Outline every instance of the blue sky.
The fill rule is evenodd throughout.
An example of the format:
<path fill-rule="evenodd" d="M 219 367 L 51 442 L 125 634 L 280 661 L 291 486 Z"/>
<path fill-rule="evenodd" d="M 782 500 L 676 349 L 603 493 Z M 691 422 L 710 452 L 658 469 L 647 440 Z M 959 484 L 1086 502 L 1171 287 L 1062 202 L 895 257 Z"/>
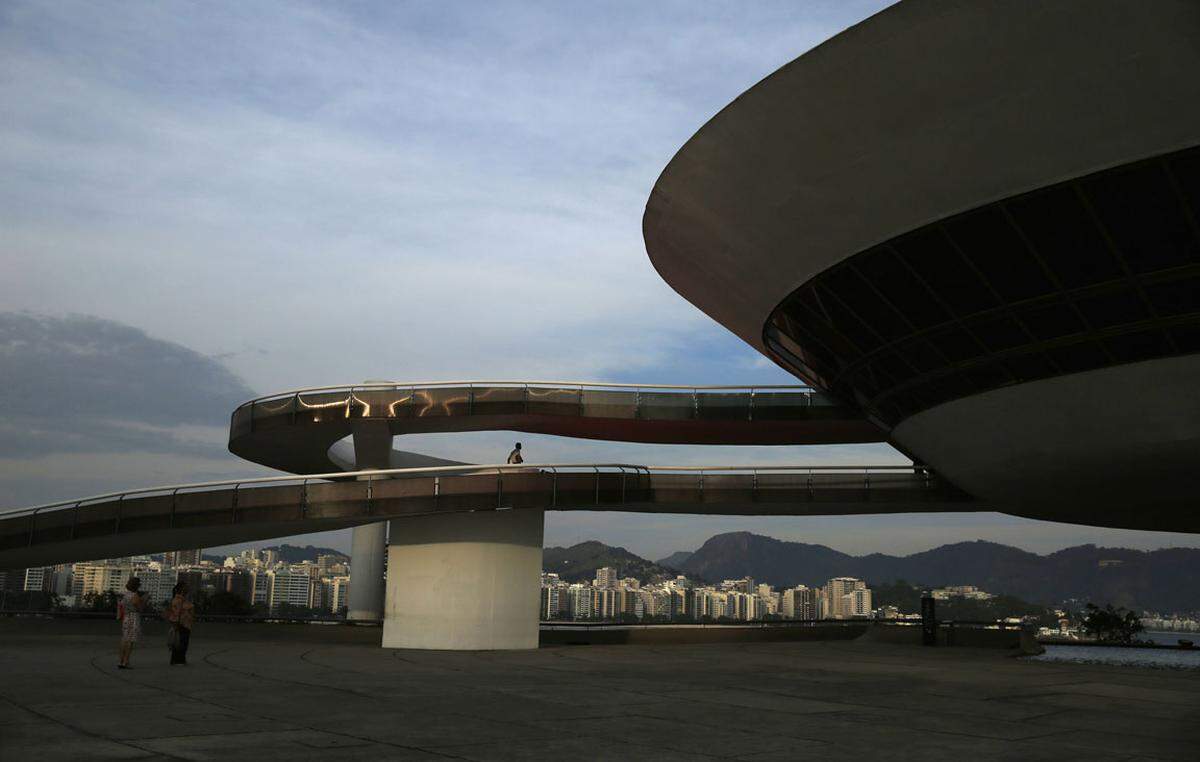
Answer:
<path fill-rule="evenodd" d="M 223 450 L 227 410 L 242 394 L 377 378 L 552 378 L 681 383 L 785 383 L 792 380 L 675 294 L 655 273 L 645 254 L 639 223 L 650 188 L 673 153 L 715 112 L 774 69 L 883 6 L 867 2 L 655 3 L 36 3 L 11 0 L 0 8 L 0 234 L 0 338 L 4 448 L 0 448 L 0 505 L 17 505 L 130 486 L 258 474 Z M 572 514 L 548 518 L 548 544 L 600 538 L 652 557 L 694 547 L 716 531 L 746 529 L 858 551 L 912 552 L 945 542 L 982 537 L 1043 551 L 1083 542 L 1153 547 L 1196 543 L 1191 537 L 1067 527 L 993 515 L 742 519 Z M 800 448 L 667 448 L 521 437 L 535 460 L 617 460 L 653 463 L 893 463 L 903 459 L 887 446 Z M 172 422 L 157 407 L 111 397 L 96 369 L 95 356 L 120 356 L 130 378 L 159 378 L 176 393 L 203 396 L 204 405 Z M 81 434 L 80 417 L 30 411 L 27 401 L 41 393 L 34 368 L 53 368 L 96 400 Z M 403 439 L 399 446 L 465 460 L 496 460 L 513 438 L 500 433 Z M 345 533 L 319 540 L 346 547 Z"/>

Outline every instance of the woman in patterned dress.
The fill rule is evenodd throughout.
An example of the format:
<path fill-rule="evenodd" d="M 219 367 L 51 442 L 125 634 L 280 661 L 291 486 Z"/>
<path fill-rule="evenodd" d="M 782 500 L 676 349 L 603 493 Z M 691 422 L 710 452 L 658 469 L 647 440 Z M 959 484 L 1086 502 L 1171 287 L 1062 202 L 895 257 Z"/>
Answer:
<path fill-rule="evenodd" d="M 118 607 L 118 617 L 121 622 L 121 636 L 119 669 L 130 669 L 129 660 L 135 643 L 141 638 L 141 615 L 144 605 L 144 598 L 140 592 L 140 579 L 132 576 L 126 584 L 126 591 L 123 595 Z"/>

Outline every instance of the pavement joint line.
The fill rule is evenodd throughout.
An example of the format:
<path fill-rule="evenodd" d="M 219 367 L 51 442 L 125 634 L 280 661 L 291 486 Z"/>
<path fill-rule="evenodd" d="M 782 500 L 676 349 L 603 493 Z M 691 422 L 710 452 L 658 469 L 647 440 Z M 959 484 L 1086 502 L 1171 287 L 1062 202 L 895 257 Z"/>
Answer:
<path fill-rule="evenodd" d="M 237 713 L 276 723 L 293 724 L 293 729 L 299 729 L 359 740 L 381 745 L 434 754 L 438 756 L 450 756 L 450 758 L 459 758 L 450 755 L 440 754 L 429 749 L 360 736 L 344 732 L 300 724 L 294 724 L 284 719 L 256 713 L 206 699 L 198 699 L 181 692 L 151 684 L 141 683 L 139 685 L 200 703 Z M 94 669 L 106 676 L 123 683 L 130 683 L 131 679 L 126 679 L 105 670 L 95 663 L 100 656 L 92 657 L 90 664 Z M 234 650 L 232 647 L 211 653 L 223 653 Z M 174 759 L 185 759 L 168 754 L 164 754 Z M 134 747 L 144 751 L 144 747 Z M 110 740 L 103 736 L 95 736 Z"/>
<path fill-rule="evenodd" d="M 274 678 L 256 673 L 247 672 L 223 666 L 211 661 L 208 657 L 233 650 L 233 648 L 211 653 L 205 657 L 204 661 L 212 666 L 232 672 L 236 674 L 247 675 L 264 679 L 316 688 L 326 688 L 333 690 L 351 693 L 356 696 L 378 700 L 378 698 L 362 692 L 310 683 L 287 680 L 280 678 Z M 483 719 L 494 722 L 501 722 L 458 712 L 447 712 L 445 716 L 457 716 L 472 720 L 478 720 Z M 511 721 L 504 721 L 504 724 L 516 724 L 534 731 L 542 731 L 540 727 Z M 372 739 L 356 736 L 352 734 L 339 733 L 343 736 L 376 743 L 382 743 Z M 431 749 L 441 747 L 412 747 L 395 744 L 391 744 L 405 748 L 410 748 L 427 751 Z M 607 736 L 594 736 L 601 739 Z M 497 692 L 489 688 L 490 692 Z M 319 732 L 330 732 L 321 730 Z"/>
<path fill-rule="evenodd" d="M 234 650 L 230 648 L 223 651 L 210 653 L 202 659 L 205 663 L 217 669 L 245 676 L 253 677 L 274 682 L 310 688 L 315 688 L 349 694 L 361 698 L 375 699 L 376 697 L 360 691 L 317 683 L 312 683 L 274 677 L 254 672 L 237 669 L 219 664 L 211 660 L 212 656 Z"/>
<path fill-rule="evenodd" d="M 531 728 L 539 731 L 543 734 L 533 738 L 507 739 L 457 744 L 449 744 L 433 747 L 429 749 L 464 749 L 474 747 L 492 746 L 498 743 L 525 743 L 554 741 L 556 738 L 548 738 L 544 735 L 545 730 L 541 728 Z M 630 746 L 662 752 L 664 751 L 687 754 L 697 758 L 724 759 L 729 757 L 680 750 L 676 748 L 623 739 L 624 743 Z M 597 740 L 607 743 L 612 743 L 612 734 L 590 733 L 572 733 L 572 738 L 581 738 Z"/>
<path fill-rule="evenodd" d="M 401 656 L 399 650 L 395 650 L 391 652 L 393 659 L 416 666 L 455 672 L 462 673 L 467 671 L 465 670 L 439 665 L 427 665 Z"/>
<path fill-rule="evenodd" d="M 228 731 L 221 731 L 218 733 L 195 733 L 183 734 L 161 735 L 156 736 L 146 735 L 139 736 L 138 740 L 163 740 L 178 739 L 201 738 L 209 738 L 225 736 L 246 735 L 279 732 L 290 732 L 296 730 L 304 730 L 309 728 L 297 726 L 292 728 L 264 730 L 260 729 L 252 730 Z"/>
<path fill-rule="evenodd" d="M 681 750 L 673 747 L 659 745 L 625 739 L 626 743 L 635 746 L 662 751 L 681 752 Z M 611 741 L 611 734 L 603 731 L 573 733 L 574 737 L 590 738 L 605 741 Z M 539 726 L 519 721 L 505 721 L 505 724 L 513 725 L 540 733 L 544 733 L 545 729 Z M 482 719 L 477 717 L 459 712 L 447 712 L 446 716 L 457 716 L 473 720 Z M 459 746 L 472 746 L 481 744 L 448 744 L 444 746 L 435 746 L 430 748 L 455 748 Z M 617 715 L 613 717 L 595 718 L 599 719 L 612 719 L 624 716 L 630 718 L 647 717 L 644 715 Z M 705 754 L 701 755 L 716 758 L 728 758 L 728 755 L 709 755 Z M 536 740 L 545 740 L 545 736 L 540 736 L 536 739 L 520 739 L 521 741 Z M 734 730 L 744 734 L 749 732 L 735 728 Z M 694 754 L 694 752 L 682 751 L 682 753 Z M 572 718 L 569 722 L 578 718 Z"/>
<path fill-rule="evenodd" d="M 21 710 L 42 718 L 47 721 L 86 737 L 103 740 L 111 743 L 145 752 L 150 756 L 153 752 L 131 742 L 102 735 L 72 724 L 48 714 L 30 708 L 4 694 L 0 694 L 0 699 L 5 701 Z M 186 758 L 167 753 L 160 753 L 160 755 L 176 760 L 187 762 Z"/>

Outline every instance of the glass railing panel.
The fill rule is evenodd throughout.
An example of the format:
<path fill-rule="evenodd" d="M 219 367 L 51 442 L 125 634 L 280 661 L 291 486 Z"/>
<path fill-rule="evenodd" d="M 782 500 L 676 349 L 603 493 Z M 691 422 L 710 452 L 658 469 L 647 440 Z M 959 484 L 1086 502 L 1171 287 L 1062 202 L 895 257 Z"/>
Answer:
<path fill-rule="evenodd" d="M 291 425 L 295 421 L 296 397 L 288 397 L 257 402 L 253 404 L 253 427 L 255 431 Z"/>
<path fill-rule="evenodd" d="M 318 423 L 346 419 L 350 394 L 346 392 L 331 392 L 302 394 L 298 395 L 296 405 L 297 421 L 301 423 Z"/>
<path fill-rule="evenodd" d="M 816 391 L 810 393 L 812 407 L 839 407 L 840 403 L 832 396 Z"/>
<path fill-rule="evenodd" d="M 122 501 L 120 530 L 122 534 L 129 532 L 146 531 L 171 527 L 172 497 L 168 494 L 136 497 L 128 497 Z"/>
<path fill-rule="evenodd" d="M 756 479 L 755 494 L 755 501 L 762 503 L 804 503 L 811 502 L 812 496 L 809 487 L 809 477 L 807 473 L 765 471 L 758 474 Z"/>
<path fill-rule="evenodd" d="M 596 504 L 596 484 L 595 473 L 568 472 L 556 474 L 555 482 L 556 506 L 563 509 L 585 509 Z"/>
<path fill-rule="evenodd" d="M 237 523 L 266 523 L 296 520 L 301 518 L 302 489 L 300 484 L 292 485 L 257 487 L 239 487 L 237 498 Z"/>
<path fill-rule="evenodd" d="M 342 482 L 316 482 L 307 484 L 307 500 L 305 514 L 306 519 L 352 518 L 368 515 L 368 489 L 366 481 L 346 481 Z"/>
<path fill-rule="evenodd" d="M 238 407 L 234 412 L 231 420 L 230 431 L 230 439 L 244 436 L 251 433 L 251 423 L 252 405 L 248 404 Z"/>
<path fill-rule="evenodd" d="M 719 392 L 709 393 L 702 392 L 697 395 L 698 411 L 698 418 L 705 420 L 727 420 L 746 421 L 750 419 L 750 393 L 723 393 Z"/>
<path fill-rule="evenodd" d="M 553 490 L 553 477 L 550 472 L 532 471 L 526 472 L 507 472 L 502 475 L 499 505 L 503 508 L 550 508 Z"/>
<path fill-rule="evenodd" d="M 813 495 L 814 502 L 860 502 L 868 500 L 868 489 L 866 485 L 866 476 L 861 472 L 844 472 L 816 473 L 811 476 L 814 484 Z"/>
<path fill-rule="evenodd" d="M 74 512 L 72 508 L 60 509 L 62 508 L 38 512 L 34 534 L 34 544 L 66 541 L 71 539 L 74 520 Z"/>
<path fill-rule="evenodd" d="M 655 503 L 673 504 L 684 503 L 690 504 L 700 502 L 702 498 L 702 493 L 700 484 L 701 478 L 698 473 L 688 473 L 670 474 L 654 473 L 649 477 Z"/>
<path fill-rule="evenodd" d="M 420 477 L 418 478 L 386 479 L 376 479 L 371 482 L 372 495 L 371 506 L 372 514 L 387 516 L 433 512 L 437 509 L 436 494 L 436 479 L 432 477 Z"/>
<path fill-rule="evenodd" d="M 412 391 L 408 389 L 354 389 L 351 397 L 349 408 L 351 418 L 401 418 L 412 417 Z"/>
<path fill-rule="evenodd" d="M 0 548 L 10 549 L 28 546 L 30 521 L 28 514 L 23 516 L 0 519 Z"/>
<path fill-rule="evenodd" d="M 931 489 L 927 489 L 924 477 L 906 471 L 904 472 L 879 472 L 870 474 L 868 491 L 870 501 L 875 502 L 912 502 L 925 500 L 928 494 L 935 491 Z"/>
<path fill-rule="evenodd" d="M 810 402 L 810 394 L 805 392 L 755 392 L 753 396 L 752 409 L 752 416 L 754 420 L 797 420 L 811 417 Z"/>
<path fill-rule="evenodd" d="M 519 415 L 525 413 L 525 389 L 521 387 L 473 387 L 470 410 L 472 415 Z"/>
<path fill-rule="evenodd" d="M 438 499 L 438 510 L 470 510 L 493 509 L 498 506 L 498 474 L 479 474 L 446 476 L 440 477 L 440 493 Z"/>
<path fill-rule="evenodd" d="M 465 415 L 469 413 L 470 405 L 470 387 L 449 387 L 447 388 L 432 388 L 415 390 L 413 403 L 414 407 L 414 417 L 434 417 L 460 415 Z"/>
<path fill-rule="evenodd" d="M 75 537 L 80 538 L 111 535 L 115 532 L 117 526 L 118 504 L 115 500 L 98 503 L 84 504 L 80 506 L 77 520 L 75 526 Z"/>
<path fill-rule="evenodd" d="M 651 502 L 653 498 L 650 475 L 644 471 L 628 471 L 624 475 L 625 504 L 645 504 Z"/>
<path fill-rule="evenodd" d="M 542 388 L 530 387 L 528 391 L 528 413 L 539 415 L 559 415 L 578 416 L 583 414 L 583 393 L 581 389 L 559 388 Z"/>
<path fill-rule="evenodd" d="M 180 493 L 175 497 L 175 527 L 208 526 L 233 522 L 233 488 L 222 489 Z"/>
<path fill-rule="evenodd" d="M 748 504 L 754 502 L 754 495 L 755 477 L 751 474 L 706 473 L 703 480 L 702 499 L 704 503 L 737 504 Z"/>
<path fill-rule="evenodd" d="M 598 505 L 620 505 L 625 501 L 624 485 L 621 472 L 601 472 L 597 476 L 598 489 L 596 499 Z"/>
<path fill-rule="evenodd" d="M 638 418 L 649 420 L 690 420 L 696 417 L 696 400 L 690 392 L 641 392 L 638 396 Z"/>
<path fill-rule="evenodd" d="M 632 419 L 637 416 L 636 393 L 632 391 L 618 391 L 585 389 L 582 393 L 582 412 L 585 417 Z"/>

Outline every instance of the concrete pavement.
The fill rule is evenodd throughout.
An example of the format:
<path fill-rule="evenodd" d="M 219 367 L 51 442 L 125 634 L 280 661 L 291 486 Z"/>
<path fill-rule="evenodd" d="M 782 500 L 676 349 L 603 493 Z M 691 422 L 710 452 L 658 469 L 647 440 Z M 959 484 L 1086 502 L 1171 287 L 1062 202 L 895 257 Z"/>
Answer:
<path fill-rule="evenodd" d="M 557 759 L 780 759 L 949 758 L 1051 760 L 1193 759 L 1200 737 L 1200 673 L 1029 662 L 996 650 L 956 648 L 932 649 L 846 641 L 675 646 L 563 646 L 523 652 L 447 652 L 379 649 L 379 628 L 198 624 L 188 667 L 169 667 L 160 623 L 152 623 L 129 671 L 115 670 L 116 622 L 0 619 L 0 759 L 72 760 L 415 759 L 524 760 Z"/>

